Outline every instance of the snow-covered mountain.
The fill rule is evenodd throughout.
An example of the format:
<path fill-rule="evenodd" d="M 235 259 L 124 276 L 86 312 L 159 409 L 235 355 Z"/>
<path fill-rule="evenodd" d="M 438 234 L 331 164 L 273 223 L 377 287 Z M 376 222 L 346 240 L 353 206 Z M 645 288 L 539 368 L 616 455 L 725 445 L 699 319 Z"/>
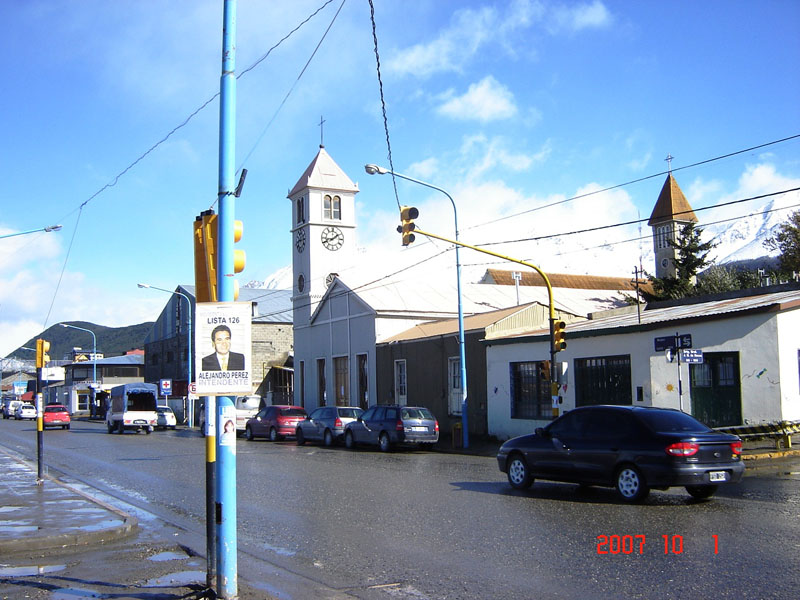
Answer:
<path fill-rule="evenodd" d="M 767 256 L 776 256 L 764 247 L 764 241 L 776 233 L 779 226 L 785 222 L 800 202 L 800 193 L 794 192 L 774 198 L 746 217 L 704 225 L 702 217 L 704 213 L 699 213 L 700 222 L 696 225 L 703 229 L 703 240 L 713 240 L 719 244 L 710 254 L 716 265 L 749 260 Z M 581 245 L 579 236 L 565 240 L 556 240 L 550 248 L 556 256 L 547 263 L 540 263 L 552 272 L 579 274 L 613 275 L 624 277 L 631 275 L 641 252 L 641 264 L 647 272 L 653 273 L 655 269 L 652 242 L 647 238 L 635 247 Z M 292 267 L 288 265 L 269 275 L 264 281 L 251 281 L 245 287 L 269 289 L 291 289 L 293 284 Z M 474 263 L 464 268 L 463 281 L 478 281 L 489 265 L 493 268 L 514 268 L 512 262 L 504 267 L 502 262 L 487 262 L 485 266 L 480 266 L 481 260 L 474 260 L 474 254 L 466 261 L 462 258 L 462 264 Z M 382 274 L 378 269 L 385 269 L 388 262 L 377 260 L 372 263 L 377 277 Z M 650 228 L 643 226 L 641 234 L 646 236 Z M 389 263 L 396 265 L 396 254 Z M 548 255 L 544 250 L 540 255 Z M 430 266 L 435 269 L 442 266 Z M 596 270 L 602 265 L 602 271 Z"/>

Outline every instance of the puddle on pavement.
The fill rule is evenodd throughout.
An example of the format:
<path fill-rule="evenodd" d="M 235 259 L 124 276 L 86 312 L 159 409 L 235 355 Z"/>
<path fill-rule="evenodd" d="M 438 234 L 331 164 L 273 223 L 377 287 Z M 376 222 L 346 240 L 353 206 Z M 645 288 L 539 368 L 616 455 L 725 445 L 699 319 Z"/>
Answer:
<path fill-rule="evenodd" d="M 19 510 L 23 508 L 22 506 L 2 506 L 4 507 L 0 507 L 0 513 L 12 512 L 15 511 Z"/>
<path fill-rule="evenodd" d="M 197 583 L 201 584 L 205 582 L 206 578 L 206 571 L 185 571 L 173 573 L 160 577 L 149 580 L 145 583 L 143 587 L 166 587 L 185 586 Z"/>
<path fill-rule="evenodd" d="M 66 569 L 66 565 L 32 565 L 30 566 L 20 566 L 16 567 L 0 566 L 0 577 L 25 577 L 56 572 Z"/>
<path fill-rule="evenodd" d="M 123 521 L 119 520 L 108 520 L 103 522 L 95 524 L 82 526 L 73 528 L 82 531 L 98 531 L 123 524 Z"/>
<path fill-rule="evenodd" d="M 50 600 L 77 600 L 97 598 L 105 598 L 104 594 L 96 591 L 79 588 L 64 588 L 55 590 L 49 595 Z"/>
<path fill-rule="evenodd" d="M 173 560 L 177 560 L 189 558 L 187 554 L 181 552 L 177 552 L 167 551 L 151 556 L 148 560 L 159 562 Z"/>
<path fill-rule="evenodd" d="M 266 543 L 262 545 L 265 549 L 271 551 L 280 556 L 287 556 L 291 557 L 296 555 L 296 552 L 288 549 L 272 546 Z"/>
<path fill-rule="evenodd" d="M 38 526 L 0 526 L 0 533 L 13 533 L 11 534 L 20 533 L 27 533 L 31 532 L 38 531 Z"/>

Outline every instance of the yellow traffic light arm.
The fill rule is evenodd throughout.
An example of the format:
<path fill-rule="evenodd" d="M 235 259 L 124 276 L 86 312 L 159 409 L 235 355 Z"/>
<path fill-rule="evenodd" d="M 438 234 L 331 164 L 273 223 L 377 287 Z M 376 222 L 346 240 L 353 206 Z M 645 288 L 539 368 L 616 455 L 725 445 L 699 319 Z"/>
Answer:
<path fill-rule="evenodd" d="M 478 247 L 467 244 L 460 241 L 454 240 L 415 228 L 414 233 L 423 235 L 437 239 L 467 248 L 505 260 L 527 266 L 533 269 L 542 276 L 548 291 L 549 313 L 551 321 L 555 319 L 555 313 L 552 287 L 548 277 L 541 269 L 534 265 L 525 261 L 497 253 Z"/>

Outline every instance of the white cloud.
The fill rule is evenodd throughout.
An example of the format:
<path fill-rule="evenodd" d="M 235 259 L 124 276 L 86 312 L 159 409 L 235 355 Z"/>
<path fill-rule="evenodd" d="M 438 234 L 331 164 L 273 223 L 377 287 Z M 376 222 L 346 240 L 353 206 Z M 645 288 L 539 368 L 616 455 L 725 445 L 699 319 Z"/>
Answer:
<path fill-rule="evenodd" d="M 436 110 L 440 114 L 452 118 L 462 120 L 477 120 L 484 123 L 497 120 L 510 118 L 516 115 L 517 111 L 513 95 L 509 89 L 498 82 L 493 76 L 489 75 L 477 83 L 471 84 L 465 94 L 449 99 Z"/>
<path fill-rule="evenodd" d="M 555 34 L 562 31 L 577 32 L 586 29 L 603 28 L 609 26 L 613 20 L 611 15 L 603 3 L 597 0 L 589 4 L 564 6 L 554 9 L 549 26 L 550 32 Z"/>

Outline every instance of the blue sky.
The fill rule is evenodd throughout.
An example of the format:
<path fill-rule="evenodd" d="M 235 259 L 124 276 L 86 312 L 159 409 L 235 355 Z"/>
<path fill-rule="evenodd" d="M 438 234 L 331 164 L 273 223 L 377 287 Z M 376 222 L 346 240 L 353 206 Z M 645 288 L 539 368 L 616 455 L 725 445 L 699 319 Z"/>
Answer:
<path fill-rule="evenodd" d="M 798 74 L 800 3 L 792 1 L 738 2 L 608 2 L 373 0 L 394 169 L 448 190 L 457 201 L 462 240 L 473 244 L 522 238 L 648 217 L 663 182 L 663 176 L 539 211 L 525 212 L 580 194 L 664 172 L 668 153 L 674 169 L 800 133 L 800 78 Z M 6 57 L 0 147 L 4 184 L 0 197 L 0 236 L 62 223 L 62 231 L 0 238 L 0 325 L 5 333 L 0 350 L 2 356 L 56 322 L 76 319 L 117 327 L 157 318 L 167 295 L 135 287 L 139 281 L 166 288 L 193 283 L 192 221 L 214 203 L 217 189 L 218 101 L 212 102 L 105 189 L 123 171 L 219 91 L 222 2 L 133 0 L 0 2 L 0 16 L 7 27 L 0 44 Z M 239 281 L 263 280 L 291 262 L 290 205 L 286 195 L 318 151 L 322 116 L 326 150 L 361 188 L 357 198 L 359 243 L 369 256 L 382 257 L 370 268 L 385 269 L 403 254 L 396 235 L 397 207 L 390 178 L 365 175 L 364 163 L 388 164 L 368 0 L 347 0 L 302 76 L 301 72 L 343 2 L 334 0 L 248 72 L 243 74 L 326 0 L 239 0 L 237 36 L 237 165 L 249 169 L 244 192 L 236 205 L 236 217 L 243 221 L 247 266 Z M 674 173 L 693 207 L 700 207 L 800 185 L 800 139 Z M 628 276 L 640 251 L 629 246 L 604 263 L 570 250 L 577 236 L 551 244 L 509 244 L 504 250 L 554 271 Z M 441 195 L 411 184 L 399 184 L 400 202 L 420 206 L 419 227 L 452 235 L 452 209 Z M 627 237 L 636 231 L 608 230 L 595 236 L 599 243 Z M 742 214 L 739 208 L 714 212 L 713 218 Z"/>

